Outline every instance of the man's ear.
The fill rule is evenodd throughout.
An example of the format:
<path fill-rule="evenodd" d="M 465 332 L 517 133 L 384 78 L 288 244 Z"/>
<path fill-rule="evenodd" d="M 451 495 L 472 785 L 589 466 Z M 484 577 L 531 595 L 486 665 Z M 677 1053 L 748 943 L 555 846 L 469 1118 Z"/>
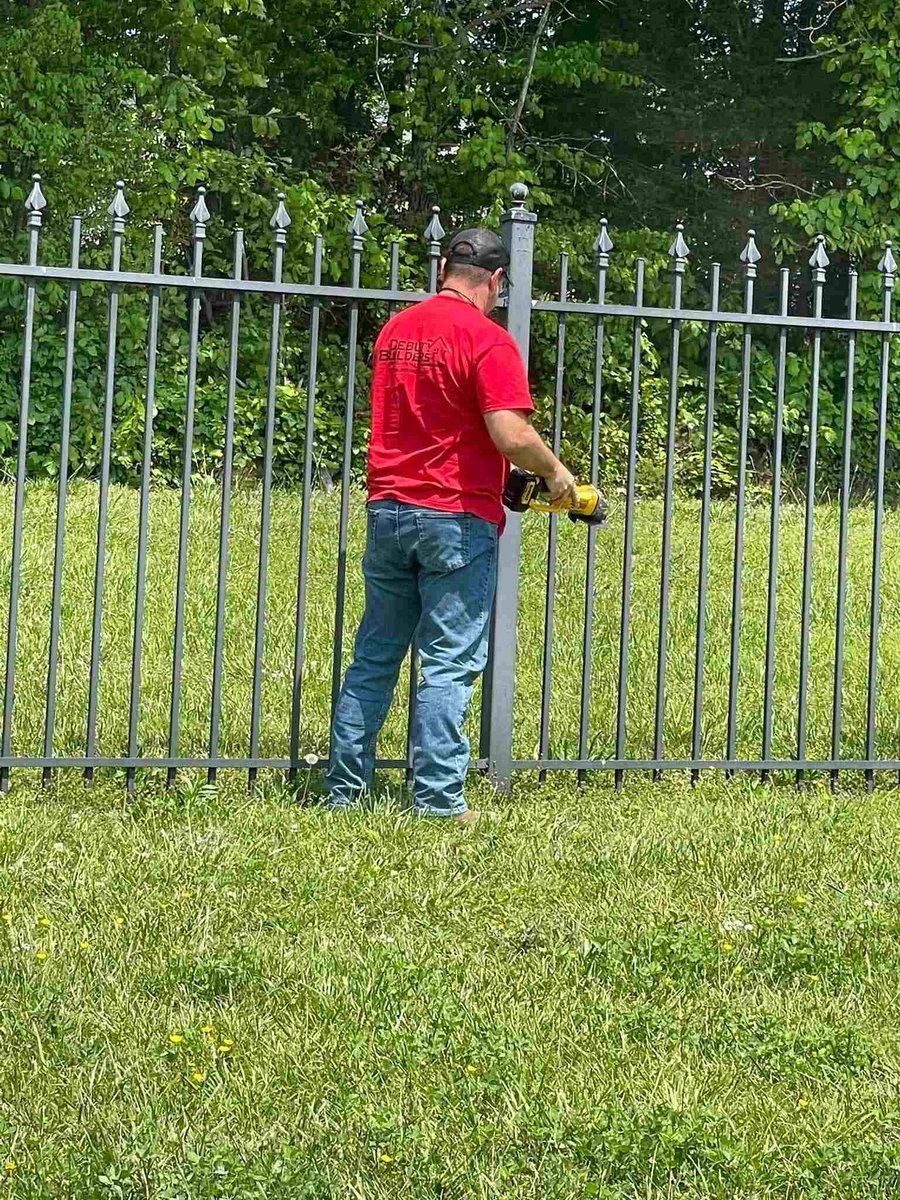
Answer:
<path fill-rule="evenodd" d="M 505 275 L 505 268 L 498 268 L 491 274 L 491 286 L 493 291 L 499 292 L 502 286 Z"/>
<path fill-rule="evenodd" d="M 446 257 L 441 257 L 438 272 L 438 280 L 439 284 L 443 284 L 446 268 L 446 264 L 447 262 Z"/>

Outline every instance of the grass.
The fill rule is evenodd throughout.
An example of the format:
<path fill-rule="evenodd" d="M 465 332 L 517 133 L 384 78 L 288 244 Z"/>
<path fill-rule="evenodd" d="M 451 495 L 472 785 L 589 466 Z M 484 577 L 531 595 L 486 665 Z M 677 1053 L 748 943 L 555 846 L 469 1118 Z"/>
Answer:
<path fill-rule="evenodd" d="M 106 781 L 89 797 L 68 777 L 45 795 L 19 788 L 0 813 L 0 1165 L 14 1163 L 1 1187 L 12 1197 L 320 1198 L 475 1197 L 888 1197 L 897 1194 L 900 807 L 895 790 L 844 794 L 708 780 L 692 793 L 681 781 L 635 782 L 617 799 L 604 778 L 580 791 L 560 780 L 520 785 L 511 803 L 492 802 L 489 827 L 472 832 L 413 822 L 386 808 L 345 819 L 300 806 L 275 786 L 251 798 L 237 781 L 168 794 L 148 781 L 130 807 Z"/>
<path fill-rule="evenodd" d="M 84 753 L 97 502 L 96 487 L 79 483 L 72 490 L 68 511 L 56 740 L 57 754 Z M 41 752 L 56 502 L 52 488 L 37 485 L 28 493 L 13 750 L 26 756 Z M 98 754 L 119 755 L 126 749 L 138 508 L 136 493 L 116 488 L 111 493 L 99 706 Z M 218 542 L 218 492 L 201 482 L 192 504 L 186 609 L 181 751 L 187 757 L 205 753 L 209 726 Z M 289 742 L 299 510 L 296 496 L 276 493 L 273 504 L 260 746 L 261 756 L 284 758 Z M 164 755 L 167 747 L 179 494 L 161 489 L 152 500 L 140 731 L 141 750 L 148 756 Z M 221 752 L 238 757 L 248 754 L 260 494 L 245 489 L 236 493 L 226 628 Z M 335 495 L 314 497 L 301 735 L 302 752 L 327 755 L 331 681 L 338 505 Z M 628 689 L 628 755 L 636 760 L 652 756 L 657 658 L 661 515 L 658 501 L 642 501 L 637 508 Z M 665 751 L 674 759 L 690 756 L 697 593 L 698 505 L 685 500 L 676 506 L 673 534 Z M 561 521 L 551 713 L 551 756 L 578 756 L 585 529 Z M 769 509 L 757 502 L 748 510 L 741 632 L 737 754 L 751 760 L 761 755 Z M 837 508 L 824 504 L 816 511 L 810 647 L 808 757 L 830 758 L 838 524 Z M 782 515 L 772 753 L 784 759 L 796 754 L 803 540 L 803 507 L 786 504 Z M 599 536 L 589 752 L 599 758 L 613 755 L 621 593 L 621 504 L 609 528 Z M 708 612 L 709 622 L 702 751 L 709 758 L 723 757 L 729 680 L 733 506 L 720 503 L 712 514 Z M 872 527 L 872 506 L 858 505 L 851 514 L 844 690 L 844 757 L 864 756 Z M 547 522 L 534 517 L 526 522 L 522 569 L 515 758 L 537 755 Z M 896 759 L 900 740 L 900 703 L 890 681 L 900 673 L 900 514 L 891 513 L 885 524 L 876 755 Z M 350 534 L 345 660 L 360 609 L 361 499 L 356 497 Z M 7 607 L 12 491 L 0 490 L 0 614 Z M 403 756 L 405 741 L 405 683 L 381 739 L 385 757 Z"/>
<path fill-rule="evenodd" d="M 475 831 L 413 821 L 396 812 L 392 787 L 370 813 L 333 818 L 309 803 L 310 776 L 296 795 L 271 775 L 248 797 L 244 778 L 222 776 L 216 789 L 189 775 L 167 793 L 158 774 L 141 775 L 136 800 L 126 804 L 121 779 L 104 772 L 88 794 L 76 774 L 57 773 L 46 792 L 23 770 L 0 808 L 0 1193 L 21 1200 L 393 1199 L 492 1200 L 894 1197 L 900 1178 L 900 1000 L 900 792 L 847 778 L 839 792 L 708 776 L 693 791 L 676 771 L 657 785 L 635 775 L 618 797 L 608 777 L 519 779 L 510 800 L 495 798 L 474 778 L 471 798 L 492 816 Z M 46 488 L 29 492 L 15 741 L 21 753 L 40 748 L 54 501 Z M 80 484 L 71 496 L 57 750 L 82 750 L 96 490 Z M 127 715 L 135 498 L 113 493 L 100 725 L 102 751 L 121 751 Z M 193 511 L 182 749 L 202 751 L 207 724 L 215 568 L 216 491 L 200 486 Z M 177 496 L 154 495 L 141 743 L 147 753 L 165 748 Z M 275 496 L 263 733 L 264 753 L 285 753 L 296 560 L 297 502 Z M 227 752 L 246 752 L 258 496 L 245 492 L 236 505 L 226 668 Z M 326 750 L 336 503 L 317 497 L 303 749 Z M 629 751 L 645 753 L 652 730 L 659 508 L 648 502 L 638 513 Z M 674 535 L 668 750 L 676 755 L 689 743 L 697 507 L 680 502 Z M 563 522 L 553 716 L 556 753 L 576 746 L 583 532 Z M 828 752 L 837 517 L 824 506 L 817 514 L 810 752 Z M 523 575 L 516 753 L 530 754 L 537 735 L 544 523 L 527 522 Z M 608 747 L 615 674 L 621 527 L 600 536 L 592 730 L 597 753 Z M 758 737 L 767 514 L 762 504 L 749 512 L 740 743 L 747 754 Z M 802 513 L 785 510 L 776 724 L 778 753 L 790 753 L 794 734 Z M 847 753 L 857 752 L 863 732 L 871 509 L 853 510 L 847 677 Z M 720 749 L 724 726 L 732 511 L 714 513 L 706 746 Z M 891 514 L 886 534 L 879 753 L 895 753 L 899 520 Z M 394 714 L 382 749 L 402 750 L 402 713 Z M 8 556 L 9 494 L 0 495 L 0 550 Z M 355 570 L 350 577 L 352 615 L 361 600 Z"/>

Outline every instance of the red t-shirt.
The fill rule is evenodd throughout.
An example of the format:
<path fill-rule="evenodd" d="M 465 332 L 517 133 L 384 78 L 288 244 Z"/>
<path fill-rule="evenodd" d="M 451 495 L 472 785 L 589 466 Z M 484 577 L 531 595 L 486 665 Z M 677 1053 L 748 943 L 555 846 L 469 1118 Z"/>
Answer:
<path fill-rule="evenodd" d="M 501 497 L 509 466 L 491 440 L 482 414 L 503 409 L 534 411 L 523 360 L 512 336 L 465 299 L 448 291 L 400 312 L 385 325 L 376 341 L 371 395 L 372 427 L 368 461 L 369 500 L 391 499 L 437 510 L 470 513 L 502 526 L 504 518 Z"/>

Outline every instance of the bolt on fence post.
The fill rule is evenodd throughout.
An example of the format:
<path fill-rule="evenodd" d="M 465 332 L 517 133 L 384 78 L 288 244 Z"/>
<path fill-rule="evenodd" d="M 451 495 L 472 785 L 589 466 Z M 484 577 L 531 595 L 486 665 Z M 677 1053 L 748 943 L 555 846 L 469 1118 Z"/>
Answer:
<path fill-rule="evenodd" d="M 508 513 L 506 528 L 499 542 L 497 583 L 494 609 L 491 620 L 491 650 L 482 693 L 481 756 L 487 758 L 489 774 L 498 791 L 509 792 L 511 783 L 517 625 L 521 537 L 521 514 Z M 530 340 L 534 243 L 537 215 L 524 207 L 529 192 L 525 184 L 517 183 L 510 188 L 511 206 L 501 217 L 501 234 L 510 256 L 507 328 L 514 338 L 527 366 Z"/>

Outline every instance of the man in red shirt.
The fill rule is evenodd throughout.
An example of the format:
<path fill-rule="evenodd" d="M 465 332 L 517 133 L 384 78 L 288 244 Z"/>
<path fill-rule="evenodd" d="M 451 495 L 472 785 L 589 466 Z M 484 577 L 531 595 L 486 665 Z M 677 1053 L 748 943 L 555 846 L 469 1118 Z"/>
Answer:
<path fill-rule="evenodd" d="M 441 288 L 436 296 L 396 314 L 379 333 L 374 354 L 366 552 L 363 561 L 366 592 L 365 610 L 334 716 L 329 767 L 325 779 L 332 809 L 355 808 L 373 780 L 376 739 L 387 714 L 403 660 L 414 637 L 421 665 L 415 723 L 412 734 L 415 811 L 472 823 L 479 815 L 467 808 L 463 789 L 471 753 L 464 726 L 474 684 L 486 665 L 489 622 L 494 593 L 498 537 L 505 521 L 501 498 L 510 463 L 544 477 L 552 499 L 574 499 L 575 480 L 529 424 L 533 405 L 524 364 L 513 337 L 489 318 L 505 280 L 510 257 L 499 237 L 487 229 L 467 229 L 453 237 L 441 266 Z"/>

